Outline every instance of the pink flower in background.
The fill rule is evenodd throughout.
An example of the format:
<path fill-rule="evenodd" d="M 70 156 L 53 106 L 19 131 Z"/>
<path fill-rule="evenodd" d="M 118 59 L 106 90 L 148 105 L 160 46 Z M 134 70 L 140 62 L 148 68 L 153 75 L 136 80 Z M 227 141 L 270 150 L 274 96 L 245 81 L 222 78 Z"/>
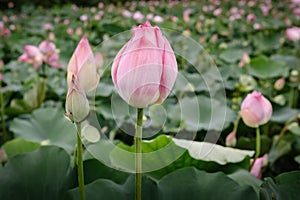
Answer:
<path fill-rule="evenodd" d="M 70 23 L 71 22 L 67 19 L 66 18 L 63 22 L 64 25 L 69 25 Z"/>
<path fill-rule="evenodd" d="M 43 29 L 46 30 L 53 30 L 53 25 L 51 23 L 47 23 L 43 25 Z"/>
<path fill-rule="evenodd" d="M 150 13 L 146 15 L 146 19 L 148 20 L 152 20 L 154 18 L 154 14 L 152 13 Z"/>
<path fill-rule="evenodd" d="M 178 17 L 174 16 L 171 16 L 171 21 L 174 22 L 178 22 Z"/>
<path fill-rule="evenodd" d="M 104 8 L 104 3 L 103 2 L 99 2 L 98 4 L 98 8 L 100 8 L 100 9 Z"/>
<path fill-rule="evenodd" d="M 299 18 L 300 14 L 300 8 L 297 8 L 293 9 L 293 14 L 296 15 L 297 18 Z"/>
<path fill-rule="evenodd" d="M 126 10 L 122 10 L 122 13 L 123 17 L 128 18 L 132 17 L 132 13 L 130 11 Z"/>
<path fill-rule="evenodd" d="M 254 23 L 253 26 L 254 30 L 260 30 L 262 27 L 262 25 L 258 23 Z"/>
<path fill-rule="evenodd" d="M 257 127 L 264 124 L 268 122 L 271 117 L 272 113 L 272 106 L 268 99 L 265 98 L 261 93 L 257 91 L 254 91 L 250 94 L 248 94 L 241 104 L 241 116 L 245 124 L 250 127 Z"/>
<path fill-rule="evenodd" d="M 99 21 L 101 20 L 102 16 L 99 14 L 97 14 L 94 16 L 94 20 Z"/>
<path fill-rule="evenodd" d="M 238 65 L 239 67 L 240 68 L 244 66 L 244 65 L 248 65 L 250 62 L 250 58 L 248 54 L 249 53 L 244 52 L 242 56 L 242 60 L 240 61 Z"/>
<path fill-rule="evenodd" d="M 291 3 L 296 4 L 300 4 L 300 0 L 291 0 Z"/>
<path fill-rule="evenodd" d="M 285 21 L 285 25 L 290 26 L 291 24 L 291 20 L 290 19 L 286 17 L 284 21 Z"/>
<path fill-rule="evenodd" d="M 43 41 L 39 44 L 39 48 L 42 53 L 46 56 L 48 56 L 46 57 L 50 56 L 55 53 L 56 49 L 56 48 L 55 44 L 49 41 L 45 40 Z"/>
<path fill-rule="evenodd" d="M 58 61 L 59 56 L 56 52 L 56 48 L 55 44 L 49 41 L 45 40 L 46 41 L 41 42 L 39 46 L 39 48 L 43 55 L 43 61 L 49 65 L 53 67 L 61 68 L 61 64 Z"/>
<path fill-rule="evenodd" d="M 5 27 L 5 25 L 3 21 L 0 21 L 0 37 L 1 35 L 6 36 L 10 35 L 10 30 L 9 29 Z"/>
<path fill-rule="evenodd" d="M 192 15 L 192 9 L 189 8 L 187 9 L 183 12 L 183 18 L 184 22 L 189 22 L 190 18 L 189 17 L 191 13 Z"/>
<path fill-rule="evenodd" d="M 97 72 L 97 69 L 94 56 L 92 50 L 86 37 L 84 36 L 83 36 L 73 54 L 69 62 L 68 67 L 68 73 L 67 80 L 70 88 L 72 81 L 77 84 L 76 88 L 82 88 L 85 92 L 89 92 L 95 89 L 96 88 L 99 81 L 99 76 Z"/>
<path fill-rule="evenodd" d="M 222 12 L 222 8 L 217 8 L 219 9 L 214 10 L 213 15 L 215 16 L 219 16 Z"/>
<path fill-rule="evenodd" d="M 85 14 L 84 14 L 80 16 L 80 20 L 83 22 L 84 22 L 88 21 L 89 17 Z"/>
<path fill-rule="evenodd" d="M 140 23 L 144 18 L 144 16 L 140 11 L 136 11 L 133 15 L 133 19 L 134 19 L 138 22 Z"/>
<path fill-rule="evenodd" d="M 72 28 L 68 28 L 67 30 L 67 34 L 72 35 L 74 32 Z"/>
<path fill-rule="evenodd" d="M 0 81 L 4 80 L 3 79 L 3 75 L 4 74 L 0 73 Z"/>
<path fill-rule="evenodd" d="M 250 14 L 248 14 L 247 17 L 247 22 L 252 22 L 256 20 L 256 15 L 252 13 Z"/>
<path fill-rule="evenodd" d="M 77 27 L 75 31 L 75 34 L 79 36 L 83 34 L 82 29 L 81 27 Z"/>
<path fill-rule="evenodd" d="M 276 81 L 274 84 L 274 88 L 277 90 L 279 90 L 283 89 L 283 88 L 285 84 L 285 78 L 283 77 L 277 80 Z"/>
<path fill-rule="evenodd" d="M 17 59 L 21 62 L 29 63 L 30 64 L 34 64 L 34 69 L 38 69 L 43 62 L 43 55 L 41 51 L 40 51 L 38 47 L 31 45 L 25 45 L 24 48 L 24 53 Z"/>
<path fill-rule="evenodd" d="M 164 21 L 163 17 L 157 15 L 157 16 L 154 17 L 153 20 L 155 23 L 162 23 Z"/>
<path fill-rule="evenodd" d="M 265 166 L 267 165 L 268 159 L 268 154 L 265 154 L 265 155 L 261 157 L 256 159 L 255 162 L 252 167 L 250 171 L 251 174 L 255 176 L 255 177 L 260 179 L 262 176 L 262 174 L 261 169 Z M 252 164 L 254 160 L 252 158 L 250 162 Z"/>
<path fill-rule="evenodd" d="M 176 79 L 178 69 L 175 55 L 169 43 L 157 26 L 153 27 L 148 21 L 134 29 L 132 38 L 123 47 L 115 58 L 112 67 L 112 79 L 117 91 L 126 102 L 132 106 L 139 108 L 143 108 L 156 103 L 162 103 L 169 94 L 173 86 Z"/>
<path fill-rule="evenodd" d="M 300 38 L 300 28 L 298 27 L 291 27 L 293 28 L 288 28 L 285 33 L 287 39 L 291 40 L 292 41 L 298 41 Z"/>
<path fill-rule="evenodd" d="M 236 138 L 236 133 L 235 132 L 231 132 L 226 138 L 226 143 L 225 141 L 226 146 L 228 146 L 232 147 L 236 146 L 237 139 Z"/>
<path fill-rule="evenodd" d="M 13 31 L 16 30 L 16 26 L 14 24 L 10 24 L 12 25 L 9 25 L 9 29 Z"/>
<path fill-rule="evenodd" d="M 14 7 L 14 3 L 12 2 L 8 2 L 8 8 L 13 8 Z"/>
<path fill-rule="evenodd" d="M 61 65 L 58 60 L 59 56 L 56 51 L 56 47 L 55 44 L 49 41 L 45 40 L 46 41 L 42 41 L 39 45 L 39 47 L 37 47 L 33 45 L 25 45 L 24 48 L 24 53 L 17 59 L 21 62 L 29 63 L 30 64 L 34 64 L 34 69 L 38 69 L 40 65 L 44 62 L 53 67 L 59 68 Z"/>

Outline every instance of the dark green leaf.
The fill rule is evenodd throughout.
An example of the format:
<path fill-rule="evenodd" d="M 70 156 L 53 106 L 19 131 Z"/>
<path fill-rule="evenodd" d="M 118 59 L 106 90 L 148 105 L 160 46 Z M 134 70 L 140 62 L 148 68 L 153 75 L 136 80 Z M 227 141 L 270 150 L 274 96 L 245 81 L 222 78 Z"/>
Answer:
<path fill-rule="evenodd" d="M 36 151 L 16 156 L 10 159 L 4 168 L 0 169 L 0 185 L 1 189 L 0 192 L 0 199 L 18 200 L 21 199 L 27 200 L 40 199 L 48 200 L 61 199 L 68 188 L 73 184 L 70 175 L 71 171 L 70 166 L 70 159 L 68 154 L 63 149 L 53 146 L 46 147 L 42 147 Z"/>
<path fill-rule="evenodd" d="M 287 76 L 289 72 L 289 68 L 285 66 L 285 63 L 281 61 L 277 60 L 271 60 L 269 59 L 265 56 L 261 55 L 261 56 L 251 59 L 249 70 L 249 73 L 252 75 L 262 79 L 274 78 L 275 77 Z"/>

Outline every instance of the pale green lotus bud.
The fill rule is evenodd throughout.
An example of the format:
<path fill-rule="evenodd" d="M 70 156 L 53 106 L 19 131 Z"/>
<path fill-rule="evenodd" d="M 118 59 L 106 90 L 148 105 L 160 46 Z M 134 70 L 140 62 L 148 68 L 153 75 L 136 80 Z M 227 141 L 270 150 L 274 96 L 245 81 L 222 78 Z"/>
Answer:
<path fill-rule="evenodd" d="M 72 121 L 76 123 L 82 122 L 88 115 L 89 113 L 89 103 L 87 98 L 83 90 L 77 89 L 79 88 L 75 85 L 71 85 L 68 92 L 66 100 L 66 116 Z"/>

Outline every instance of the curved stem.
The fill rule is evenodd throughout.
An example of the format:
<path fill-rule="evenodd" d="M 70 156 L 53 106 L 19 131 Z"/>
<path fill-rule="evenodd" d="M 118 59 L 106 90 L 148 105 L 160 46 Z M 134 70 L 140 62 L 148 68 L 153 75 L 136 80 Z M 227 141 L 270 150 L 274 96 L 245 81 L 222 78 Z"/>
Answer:
<path fill-rule="evenodd" d="M 136 131 L 134 140 L 135 144 L 135 168 L 136 172 L 135 177 L 135 199 L 137 200 L 141 200 L 141 196 L 142 196 L 141 192 L 142 186 L 142 132 L 143 114 L 143 108 L 138 108 L 137 111 L 137 118 Z"/>
<path fill-rule="evenodd" d="M 84 176 L 83 167 L 82 150 L 81 133 L 81 125 L 80 123 L 76 123 L 77 133 L 77 164 L 78 180 L 80 195 L 80 200 L 84 200 L 85 199 L 84 184 Z"/>

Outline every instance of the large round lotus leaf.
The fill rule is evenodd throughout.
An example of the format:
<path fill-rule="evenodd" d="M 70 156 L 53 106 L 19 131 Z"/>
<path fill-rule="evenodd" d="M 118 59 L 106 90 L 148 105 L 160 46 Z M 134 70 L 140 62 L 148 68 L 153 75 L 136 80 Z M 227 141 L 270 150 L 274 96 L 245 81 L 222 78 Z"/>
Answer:
<path fill-rule="evenodd" d="M 15 118 L 11 123 L 10 130 L 14 133 L 15 137 L 19 137 L 24 138 L 31 141 L 38 142 L 42 145 L 55 145 L 63 148 L 69 152 L 73 152 L 76 142 L 76 134 L 74 125 L 64 117 L 64 111 L 60 109 L 56 108 L 42 108 L 37 110 L 36 110 L 31 114 L 24 117 Z"/>

